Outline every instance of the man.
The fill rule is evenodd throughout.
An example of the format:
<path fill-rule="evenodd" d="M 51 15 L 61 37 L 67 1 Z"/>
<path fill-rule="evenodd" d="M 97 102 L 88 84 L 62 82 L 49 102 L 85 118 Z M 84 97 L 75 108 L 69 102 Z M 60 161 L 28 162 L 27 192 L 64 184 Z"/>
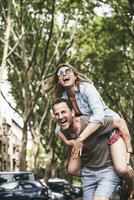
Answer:
<path fill-rule="evenodd" d="M 83 168 L 82 167 L 83 185 L 83 199 L 86 200 L 108 200 L 112 199 L 116 186 L 120 183 L 120 179 L 114 169 L 109 151 L 109 147 L 107 143 L 108 139 L 106 134 L 103 135 L 101 129 L 98 130 L 100 131 L 96 131 L 96 134 L 94 134 L 88 138 L 83 142 L 83 147 L 81 156 L 81 160 Z M 71 138 L 72 135 L 74 139 L 75 138 L 79 138 L 77 139 L 80 140 L 79 135 L 86 126 L 88 125 L 89 121 L 87 117 L 86 116 L 76 117 L 69 101 L 64 99 L 59 99 L 61 100 L 56 101 L 53 106 L 53 113 L 62 131 L 66 136 L 66 137 Z"/>

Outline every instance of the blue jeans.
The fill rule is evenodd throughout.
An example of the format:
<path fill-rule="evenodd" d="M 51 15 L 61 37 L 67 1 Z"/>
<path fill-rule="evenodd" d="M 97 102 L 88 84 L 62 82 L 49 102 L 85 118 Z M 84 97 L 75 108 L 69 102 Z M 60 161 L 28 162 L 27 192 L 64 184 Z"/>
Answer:
<path fill-rule="evenodd" d="M 115 190 L 118 184 L 120 184 L 121 181 L 119 177 L 115 171 L 113 166 L 108 166 L 104 168 L 96 171 L 89 170 L 89 169 L 84 167 L 82 170 L 83 184 L 83 200 L 93 200 L 95 196 L 104 197 L 110 199 L 112 199 L 115 192 Z"/>

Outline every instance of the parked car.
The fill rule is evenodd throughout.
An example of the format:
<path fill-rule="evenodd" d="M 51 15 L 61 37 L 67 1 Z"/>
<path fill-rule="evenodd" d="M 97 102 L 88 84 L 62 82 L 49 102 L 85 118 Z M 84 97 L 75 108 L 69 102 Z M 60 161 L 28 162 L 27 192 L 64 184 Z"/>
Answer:
<path fill-rule="evenodd" d="M 79 188 L 74 186 L 64 179 L 52 178 L 54 179 L 49 179 L 47 184 L 50 188 L 52 191 L 56 192 L 61 193 L 63 194 L 65 199 L 68 200 L 74 199 L 78 197 L 82 197 L 82 189 Z"/>
<path fill-rule="evenodd" d="M 75 196 L 78 197 L 83 197 L 83 190 L 82 186 L 77 186 L 73 185 L 73 187 L 75 191 Z"/>
<path fill-rule="evenodd" d="M 31 172 L 22 171 L 20 172 L 0 172 L 0 185 L 4 183 L 15 182 L 13 181 L 24 180 L 35 180 L 35 177 L 33 173 Z"/>
<path fill-rule="evenodd" d="M 41 184 L 40 182 L 36 181 L 23 180 L 19 180 L 17 181 L 6 183 L 4 183 L 0 185 L 0 200 L 33 200 L 46 200 L 50 199 L 49 196 L 48 189 Z"/>
<path fill-rule="evenodd" d="M 119 200 L 128 200 L 129 198 L 125 188 L 125 184 L 123 183 L 122 183 L 116 187 L 116 192 L 114 198 L 115 199 L 117 199 L 117 196 Z"/>
<path fill-rule="evenodd" d="M 49 193 L 52 200 L 65 200 L 65 198 L 63 194 L 62 194 L 60 190 L 60 192 L 56 192 L 51 189 L 46 183 L 44 180 L 45 179 L 40 179 L 39 181 L 46 187 L 48 188 Z"/>

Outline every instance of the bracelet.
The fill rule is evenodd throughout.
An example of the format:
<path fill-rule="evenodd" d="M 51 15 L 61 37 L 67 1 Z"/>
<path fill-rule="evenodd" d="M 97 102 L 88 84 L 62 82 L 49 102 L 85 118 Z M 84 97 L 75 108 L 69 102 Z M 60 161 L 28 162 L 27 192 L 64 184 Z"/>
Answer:
<path fill-rule="evenodd" d="M 80 136 L 76 138 L 80 141 L 78 142 L 83 142 L 83 138 Z"/>

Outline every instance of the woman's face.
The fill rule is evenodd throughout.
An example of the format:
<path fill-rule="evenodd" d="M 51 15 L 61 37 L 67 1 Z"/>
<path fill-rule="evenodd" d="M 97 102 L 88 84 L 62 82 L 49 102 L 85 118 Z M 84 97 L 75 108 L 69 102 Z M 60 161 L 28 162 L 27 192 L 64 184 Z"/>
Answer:
<path fill-rule="evenodd" d="M 77 77 L 72 70 L 72 69 L 67 66 L 65 66 L 60 68 L 59 68 L 57 73 L 58 83 L 65 88 L 71 87 L 75 86 L 75 82 L 77 78 Z"/>

